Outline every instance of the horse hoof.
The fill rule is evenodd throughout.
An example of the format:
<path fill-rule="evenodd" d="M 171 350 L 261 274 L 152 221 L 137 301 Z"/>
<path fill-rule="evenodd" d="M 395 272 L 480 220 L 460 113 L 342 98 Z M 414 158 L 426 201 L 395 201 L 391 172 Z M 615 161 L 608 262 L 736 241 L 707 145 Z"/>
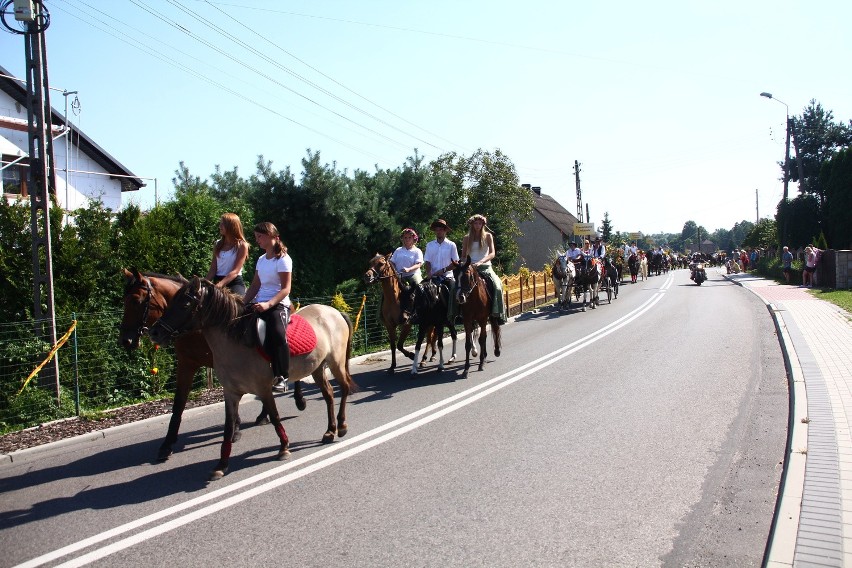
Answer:
<path fill-rule="evenodd" d="M 265 425 L 270 423 L 267 415 L 262 413 L 257 417 L 255 421 L 255 425 L 258 426 Z"/>
<path fill-rule="evenodd" d="M 329 444 L 333 442 L 335 436 L 334 432 L 330 431 L 328 431 L 323 435 L 322 440 L 321 439 L 322 444 Z"/>
<path fill-rule="evenodd" d="M 453 355 L 452 357 L 447 360 L 447 364 L 454 362 L 456 359 L 456 355 Z"/>
<path fill-rule="evenodd" d="M 226 469 L 218 469 L 213 471 L 210 476 L 209 481 L 216 481 L 220 480 L 224 476 L 227 471 L 227 467 Z"/>
<path fill-rule="evenodd" d="M 394 374 L 395 370 L 394 367 L 391 367 L 386 370 L 387 375 L 388 374 Z"/>
<path fill-rule="evenodd" d="M 478 367 L 478 371 L 483 371 L 484 367 L 483 363 L 482 365 L 481 363 Z"/>
<path fill-rule="evenodd" d="M 242 431 L 236 430 L 238 431 L 235 431 L 232 437 L 232 443 L 235 443 L 239 441 L 242 435 Z"/>
<path fill-rule="evenodd" d="M 495 349 L 495 356 L 498 357 L 499 357 L 501 353 L 500 349 Z"/>
<path fill-rule="evenodd" d="M 404 351 L 404 354 L 408 359 L 413 360 L 414 358 L 414 354 L 412 353 L 405 353 Z"/>
<path fill-rule="evenodd" d="M 289 449 L 290 448 L 282 448 L 278 453 L 276 457 L 277 461 L 282 461 L 287 459 L 290 457 L 291 453 Z"/>
<path fill-rule="evenodd" d="M 298 410 L 303 411 L 305 410 L 306 406 L 306 401 L 304 397 L 294 398 L 295 404 Z"/>
<path fill-rule="evenodd" d="M 158 453 L 157 457 L 157 461 L 161 463 L 167 461 L 173 452 L 171 447 L 161 447 Z"/>
<path fill-rule="evenodd" d="M 337 436 L 340 438 L 345 436 L 348 432 L 348 425 L 344 423 L 343 425 L 338 427 Z"/>

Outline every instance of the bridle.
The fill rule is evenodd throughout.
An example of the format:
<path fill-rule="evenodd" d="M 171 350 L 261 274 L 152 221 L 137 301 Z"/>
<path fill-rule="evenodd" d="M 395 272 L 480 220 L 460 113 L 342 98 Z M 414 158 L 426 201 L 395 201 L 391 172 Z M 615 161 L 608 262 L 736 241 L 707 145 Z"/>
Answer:
<path fill-rule="evenodd" d="M 369 268 L 366 273 L 369 277 L 368 283 L 371 284 L 377 281 L 394 277 L 394 276 L 399 277 L 398 273 L 390 267 L 390 263 L 384 256 L 380 259 L 384 262 L 381 263 L 383 273 L 380 273 L 376 265 L 380 262 L 377 260 L 375 264 Z"/>
<path fill-rule="evenodd" d="M 182 296 L 183 302 L 182 309 L 187 310 L 190 316 L 194 315 L 198 310 L 201 302 L 203 289 L 199 286 L 199 292 L 196 294 L 187 288 L 183 292 Z M 153 326 L 161 328 L 167 333 L 170 338 L 174 339 L 184 332 L 182 324 L 179 328 L 174 326 L 165 321 L 165 313 L 157 321 Z M 172 304 L 176 306 L 176 302 L 173 299 Z M 191 319 L 188 316 L 187 320 Z"/>
<path fill-rule="evenodd" d="M 149 314 L 152 296 L 153 291 L 149 281 L 143 275 L 139 280 L 140 283 L 144 283 L 144 289 L 146 293 L 143 303 L 143 313 L 137 330 L 136 331 L 136 338 L 137 340 L 149 332 L 148 328 L 146 324 Z"/>
<path fill-rule="evenodd" d="M 458 294 L 461 304 L 469 297 L 480 284 L 483 280 L 478 274 L 473 266 L 469 266 L 466 270 L 459 275 L 459 285 L 461 286 L 463 277 L 469 280 L 470 284 L 469 288 L 466 290 L 459 289 Z M 474 276 L 468 276 L 468 273 L 472 271 Z"/>

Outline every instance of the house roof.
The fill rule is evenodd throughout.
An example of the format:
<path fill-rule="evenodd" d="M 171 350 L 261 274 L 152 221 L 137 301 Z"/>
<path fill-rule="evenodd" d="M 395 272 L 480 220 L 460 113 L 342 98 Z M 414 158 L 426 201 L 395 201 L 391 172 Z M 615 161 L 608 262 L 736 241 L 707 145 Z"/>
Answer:
<path fill-rule="evenodd" d="M 534 207 L 541 215 L 558 229 L 565 235 L 572 234 L 574 229 L 574 224 L 578 222 L 577 218 L 573 215 L 549 195 L 533 192 L 534 202 Z"/>
<path fill-rule="evenodd" d="M 121 191 L 135 191 L 146 185 L 142 180 L 119 162 L 84 133 L 72 124 L 67 124 L 74 135 L 73 139 L 79 148 L 83 152 L 108 172 L 120 176 L 131 176 L 122 178 Z M 23 106 L 26 107 L 27 95 L 26 86 L 18 80 L 10 78 L 11 74 L 0 65 L 0 90 L 6 93 Z M 65 126 L 65 120 L 63 116 L 51 107 L 51 123 L 54 128 Z M 2 117 L 0 127 L 19 130 L 14 123 L 15 119 L 8 117 Z"/>

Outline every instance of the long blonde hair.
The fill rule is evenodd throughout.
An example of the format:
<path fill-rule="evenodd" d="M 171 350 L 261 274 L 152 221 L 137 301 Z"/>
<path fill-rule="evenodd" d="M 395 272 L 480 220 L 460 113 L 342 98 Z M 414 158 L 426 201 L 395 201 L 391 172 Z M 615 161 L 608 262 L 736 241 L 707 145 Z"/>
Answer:
<path fill-rule="evenodd" d="M 225 230 L 225 235 L 214 244 L 214 253 L 218 254 L 227 243 L 237 247 L 241 241 L 245 241 L 241 220 L 238 215 L 231 213 L 225 213 L 220 218 L 220 222 Z"/>
<path fill-rule="evenodd" d="M 468 243 L 468 247 L 470 247 L 474 241 L 474 231 L 475 231 L 473 223 L 477 220 L 481 220 L 483 224 L 479 236 L 480 249 L 485 246 L 485 236 L 490 233 L 487 228 L 487 219 L 484 215 L 476 214 L 469 218 L 467 222 L 469 229 L 467 236 Z"/>

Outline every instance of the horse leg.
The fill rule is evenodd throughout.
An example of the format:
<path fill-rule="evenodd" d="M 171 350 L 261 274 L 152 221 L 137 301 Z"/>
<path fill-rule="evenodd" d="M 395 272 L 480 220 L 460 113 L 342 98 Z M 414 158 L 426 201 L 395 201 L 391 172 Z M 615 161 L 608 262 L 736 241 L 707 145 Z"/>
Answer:
<path fill-rule="evenodd" d="M 306 406 L 306 400 L 303 394 L 302 383 L 303 381 L 299 380 L 294 382 L 294 399 L 297 409 L 301 411 L 305 410 Z"/>
<path fill-rule="evenodd" d="M 462 378 L 467 378 L 469 372 L 471 351 L 473 344 L 473 327 L 472 322 L 468 322 L 466 318 L 464 322 L 465 336 L 465 348 L 466 358 Z"/>
<path fill-rule="evenodd" d="M 214 481 L 220 479 L 227 473 L 229 461 L 232 449 L 233 437 L 236 426 L 236 418 L 238 414 L 238 407 L 241 396 L 225 392 L 225 423 L 223 440 L 220 450 L 220 458 L 210 477 L 210 481 Z"/>
<path fill-rule="evenodd" d="M 404 343 L 410 333 L 411 327 L 411 323 L 400 325 L 400 330 L 398 339 L 396 344 L 396 348 L 405 355 L 408 359 L 414 359 L 414 353 L 404 348 Z"/>
<path fill-rule="evenodd" d="M 447 364 L 454 362 L 457 356 L 457 333 L 455 325 L 449 325 L 448 328 L 451 336 L 452 344 L 452 350 L 451 357 L 447 360 Z"/>
<path fill-rule="evenodd" d="M 420 350 L 425 336 L 429 326 L 421 325 L 418 331 L 418 336 L 415 348 L 414 355 L 414 361 L 413 361 L 410 373 L 412 375 L 416 375 L 418 371 L 418 362 L 420 355 Z"/>
<path fill-rule="evenodd" d="M 499 357 L 501 354 L 501 328 L 499 320 L 493 317 L 491 319 L 491 331 L 493 339 L 495 357 Z"/>
<path fill-rule="evenodd" d="M 387 333 L 390 349 L 391 359 L 391 363 L 390 367 L 386 371 L 386 373 L 391 374 L 395 373 L 396 361 L 396 329 L 395 325 L 390 324 L 386 324 Z"/>
<path fill-rule="evenodd" d="M 437 368 L 437 372 L 443 372 L 444 368 L 443 349 L 443 328 L 444 324 L 440 323 L 435 326 L 436 332 L 438 351 L 439 359 L 439 363 Z"/>
<path fill-rule="evenodd" d="M 181 424 L 182 414 L 185 408 L 192 385 L 193 378 L 200 365 L 189 363 L 178 356 L 177 367 L 176 389 L 173 404 L 172 415 L 170 420 L 166 437 L 163 441 L 159 449 L 157 458 L 159 462 L 166 461 L 173 452 L 173 446 L 177 440 L 178 432 Z"/>
<path fill-rule="evenodd" d="M 487 354 L 486 340 L 487 340 L 487 327 L 488 316 L 477 322 L 480 329 L 479 332 L 479 339 L 480 353 L 478 370 L 483 371 L 485 361 Z"/>
<path fill-rule="evenodd" d="M 279 451 L 276 457 L 277 460 L 284 460 L 290 456 L 289 441 L 279 415 L 274 396 L 271 390 L 261 396 L 264 408 L 268 414 L 280 441 L 280 446 Z"/>
<path fill-rule="evenodd" d="M 333 390 L 326 374 L 324 365 L 320 365 L 317 369 L 313 371 L 312 375 L 321 392 L 327 408 L 327 418 L 328 422 L 326 431 L 322 437 L 322 443 L 325 444 L 331 443 L 337 433 L 337 425 L 335 417 Z"/>

